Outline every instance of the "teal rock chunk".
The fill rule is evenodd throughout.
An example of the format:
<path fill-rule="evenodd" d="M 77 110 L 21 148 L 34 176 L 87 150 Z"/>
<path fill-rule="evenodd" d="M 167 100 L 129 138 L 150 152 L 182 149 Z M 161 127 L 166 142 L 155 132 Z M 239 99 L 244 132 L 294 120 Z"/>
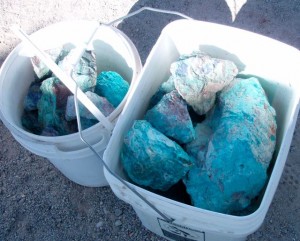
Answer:
<path fill-rule="evenodd" d="M 219 95 L 216 108 L 211 115 L 207 119 L 210 123 L 213 133 L 208 145 L 205 158 L 205 164 L 203 168 L 196 168 L 190 171 L 187 177 L 184 181 L 191 198 L 194 205 L 198 207 L 224 213 L 234 213 L 240 211 L 249 206 L 252 199 L 258 196 L 264 186 L 267 179 L 267 169 L 271 160 L 275 148 L 276 140 L 276 131 L 277 127 L 275 117 L 275 111 L 268 102 L 266 95 L 259 82 L 256 78 L 251 78 L 247 79 L 237 79 L 223 90 Z"/>
<path fill-rule="evenodd" d="M 81 117 L 80 120 L 81 118 L 81 126 L 82 130 L 84 130 L 91 127 L 99 122 L 98 121 L 98 120 L 93 119 L 89 119 Z"/>
<path fill-rule="evenodd" d="M 95 104 L 98 109 L 102 112 L 104 116 L 108 116 L 114 111 L 114 107 L 108 102 L 106 98 L 100 96 L 90 91 L 88 91 L 85 93 L 90 100 Z M 65 117 L 65 119 L 68 121 L 76 119 L 75 105 L 74 100 L 74 96 L 72 95 L 68 97 L 66 108 Z M 85 118 L 88 119 L 96 119 L 92 113 L 90 113 L 88 109 L 79 101 L 78 100 L 78 104 L 79 112 L 80 116 Z"/>
<path fill-rule="evenodd" d="M 139 185 L 153 188 L 154 189 L 165 191 L 178 182 L 189 171 L 193 164 L 188 154 L 175 142 L 171 140 L 151 126 L 151 124 L 144 120 L 136 120 L 130 130 L 125 135 L 120 157 L 125 171 L 131 179 L 133 181 Z"/>
<path fill-rule="evenodd" d="M 175 87 L 179 93 L 195 111 L 200 115 L 207 113 L 213 106 L 215 102 L 217 92 L 221 90 L 232 81 L 239 71 L 236 66 L 232 61 L 213 58 L 200 52 L 195 52 L 190 55 L 185 55 L 171 65 L 170 71 L 174 79 Z"/>
<path fill-rule="evenodd" d="M 203 167 L 205 164 L 206 154 L 209 142 L 212 136 L 213 132 L 206 120 L 202 122 L 197 124 L 195 128 L 195 140 L 193 140 L 185 145 L 185 148 L 186 152 L 196 160 L 195 162 L 198 167 Z"/>
<path fill-rule="evenodd" d="M 117 73 L 113 71 L 104 71 L 99 74 L 97 78 L 97 81 L 95 89 L 95 93 L 106 98 L 115 108 L 120 104 L 127 93 L 129 88 L 129 85 L 127 81 L 122 78 L 122 76 Z"/>
<path fill-rule="evenodd" d="M 190 118 L 186 103 L 180 96 L 176 90 L 172 91 L 172 92 L 165 94 L 159 102 L 152 109 L 148 110 L 144 118 L 155 128 L 170 138 L 176 141 L 181 144 L 187 143 L 195 139 L 195 133 L 192 122 Z"/>
<path fill-rule="evenodd" d="M 31 62 L 35 73 L 38 78 L 37 81 L 46 79 L 52 75 L 52 71 L 36 56 L 35 56 L 31 58 Z M 65 57 L 68 52 L 61 48 L 56 48 L 52 49 L 46 50 L 45 51 L 56 64 L 62 59 Z"/>
<path fill-rule="evenodd" d="M 37 104 L 42 95 L 42 93 L 40 89 L 40 85 L 42 84 L 35 82 L 33 82 L 30 86 L 28 90 L 28 92 L 24 100 L 24 110 L 27 111 L 37 110 Z"/>
<path fill-rule="evenodd" d="M 55 77 L 51 77 L 43 81 L 40 88 L 42 92 L 42 96 L 39 101 L 37 105 L 38 109 L 38 121 L 43 131 L 46 128 L 53 128 L 61 135 L 69 134 L 68 131 L 68 125 L 64 122 L 62 114 L 64 110 L 57 108 L 58 104 L 58 100 L 62 102 L 66 103 L 67 96 L 58 95 L 65 91 L 61 91 L 60 88 L 63 88 L 59 80 Z M 50 131 L 51 133 L 55 133 L 54 131 Z M 45 132 L 48 133 L 48 131 Z"/>
<path fill-rule="evenodd" d="M 91 90 L 93 91 L 96 84 L 97 74 L 96 57 L 93 51 L 87 51 L 89 50 L 84 51 L 83 55 L 75 66 L 74 69 L 72 64 L 77 55 L 77 53 L 76 49 L 71 49 L 67 56 L 58 63 L 59 67 L 63 69 L 66 73 L 71 73 L 71 77 L 75 80 L 81 90 L 84 92 Z"/>
<path fill-rule="evenodd" d="M 162 83 L 161 85 L 155 94 L 151 97 L 150 101 L 149 106 L 148 108 L 150 109 L 158 103 L 162 98 L 165 94 L 169 93 L 174 90 L 176 90 L 175 87 L 174 81 L 172 76 L 170 76 L 168 80 Z"/>

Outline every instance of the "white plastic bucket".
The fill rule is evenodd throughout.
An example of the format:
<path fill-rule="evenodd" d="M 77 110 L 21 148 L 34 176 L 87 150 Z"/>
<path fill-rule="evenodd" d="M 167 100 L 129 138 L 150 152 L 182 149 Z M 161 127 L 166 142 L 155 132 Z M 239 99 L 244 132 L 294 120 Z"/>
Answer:
<path fill-rule="evenodd" d="M 103 171 L 113 191 L 119 198 L 132 205 L 144 226 L 153 232 L 170 240 L 229 241 L 238 241 L 245 240 L 248 235 L 256 231 L 262 223 L 272 200 L 285 164 L 299 110 L 299 103 L 300 79 L 299 74 L 300 52 L 296 49 L 280 42 L 246 31 L 216 24 L 197 21 L 179 20 L 171 23 L 165 27 L 150 54 L 139 78 L 138 84 L 130 94 L 128 101 L 119 119 L 104 155 L 104 160 L 112 171 L 117 174 L 132 187 L 133 187 L 166 216 L 172 218 L 174 222 L 168 222 L 161 217 L 142 200 L 132 192 L 108 171 Z M 232 60 L 236 63 L 240 71 L 244 73 L 258 76 L 264 79 L 261 83 L 267 94 L 270 102 L 276 110 L 278 129 L 276 150 L 274 156 L 274 165 L 270 177 L 258 208 L 255 212 L 245 216 L 236 216 L 223 214 L 198 208 L 172 200 L 129 183 L 123 171 L 119 156 L 123 141 L 124 135 L 132 125 L 134 120 L 143 118 L 150 99 L 163 81 L 167 80 L 170 75 L 169 69 L 171 64 L 182 54 L 188 53 L 199 48 L 214 57 Z"/>
<path fill-rule="evenodd" d="M 108 184 L 104 176 L 102 163 L 84 143 L 80 140 L 78 133 L 63 136 L 53 137 L 41 136 L 30 133 L 23 128 L 21 122 L 21 117 L 23 110 L 23 100 L 27 93 L 29 85 L 34 79 L 34 75 L 30 60 L 32 53 L 27 45 L 21 43 L 12 51 L 3 64 L 0 71 L 0 116 L 5 125 L 10 131 L 18 142 L 30 151 L 36 154 L 47 158 L 66 176 L 71 180 L 81 185 L 94 187 L 103 186 Z M 97 68 L 98 74 L 103 71 L 116 71 L 125 79 L 130 83 L 129 91 L 121 103 L 108 118 L 111 122 L 116 122 L 118 116 L 124 107 L 128 95 L 132 90 L 138 75 L 142 67 L 139 55 L 134 45 L 124 33 L 113 27 L 101 26 L 91 42 L 96 55 Z M 31 35 L 32 39 L 40 48 L 45 50 L 58 47 L 67 44 L 77 46 L 87 42 L 95 29 L 99 23 L 90 21 L 71 21 L 57 23 L 40 30 Z M 86 140 L 95 148 L 98 153 L 102 153 L 107 145 L 111 134 L 99 123 L 81 132 Z"/>

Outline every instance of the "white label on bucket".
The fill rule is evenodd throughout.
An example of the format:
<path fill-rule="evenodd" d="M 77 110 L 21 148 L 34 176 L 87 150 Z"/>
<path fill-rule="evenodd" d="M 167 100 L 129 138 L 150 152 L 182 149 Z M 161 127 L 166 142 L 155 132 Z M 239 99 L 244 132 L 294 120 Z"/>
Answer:
<path fill-rule="evenodd" d="M 158 220 L 159 224 L 164 236 L 168 238 L 170 238 L 176 241 L 205 241 L 205 233 L 201 231 L 194 230 L 187 227 L 186 227 L 172 223 L 170 223 L 164 220 L 158 218 Z"/>

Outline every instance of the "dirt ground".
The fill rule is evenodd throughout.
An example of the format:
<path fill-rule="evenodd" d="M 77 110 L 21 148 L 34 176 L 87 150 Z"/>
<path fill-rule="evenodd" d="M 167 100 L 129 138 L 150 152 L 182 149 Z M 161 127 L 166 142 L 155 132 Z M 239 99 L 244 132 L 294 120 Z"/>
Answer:
<path fill-rule="evenodd" d="M 164 239 L 145 229 L 131 207 L 114 196 L 109 187 L 99 188 L 89 188 L 78 185 L 70 181 L 59 172 L 47 159 L 34 155 L 21 146 L 12 136 L 1 120 L 0 123 L 0 240 L 102 240 L 107 241 L 116 240 L 123 241 L 146 240 L 156 241 Z M 20 42 L 10 29 L 11 24 L 18 24 L 29 34 L 50 24 L 64 20 L 84 19 L 105 22 L 110 21 L 145 6 L 178 11 L 198 20 L 219 23 L 255 32 L 273 38 L 300 49 L 300 0 L 243 0 L 239 1 L 209 0 L 186 0 L 170 1 L 148 0 L 86 0 L 44 1 L 22 0 L 0 0 L 0 66 L 15 46 Z M 299 189 L 300 177 L 300 122 L 298 117 L 297 123 L 285 168 L 276 193 L 262 227 L 248 237 L 247 241 L 300 241 L 300 193 Z M 148 55 L 164 26 L 178 17 L 156 13 L 144 12 L 120 23 L 118 28 L 128 35 L 135 44 L 144 63 Z M 281 60 L 279 55 L 277 60 L 283 64 L 288 64 L 288 60 Z"/>

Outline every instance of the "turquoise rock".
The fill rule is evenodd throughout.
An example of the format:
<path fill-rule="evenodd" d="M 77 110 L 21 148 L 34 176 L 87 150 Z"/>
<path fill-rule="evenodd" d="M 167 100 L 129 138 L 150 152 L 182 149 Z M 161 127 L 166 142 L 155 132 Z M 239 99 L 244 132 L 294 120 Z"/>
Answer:
<path fill-rule="evenodd" d="M 87 50 L 83 52 L 83 55 L 73 69 L 72 64 L 74 60 L 74 55 L 75 57 L 77 56 L 77 52 L 75 49 L 71 49 L 65 58 L 60 61 L 59 60 L 58 66 L 63 69 L 66 73 L 70 73 L 71 71 L 71 76 L 76 82 L 81 90 L 84 92 L 91 90 L 93 91 L 96 84 L 97 74 L 96 57 L 93 51 L 89 51 Z"/>
<path fill-rule="evenodd" d="M 123 146 L 121 152 L 120 158 L 125 171 L 132 181 L 142 186 L 150 187 L 154 189 L 165 191 L 175 184 L 190 170 L 193 165 L 192 161 L 187 153 L 175 142 L 171 140 L 160 132 L 153 128 L 150 123 L 144 120 L 136 120 L 133 124 L 132 128 L 125 134 Z"/>
<path fill-rule="evenodd" d="M 192 169 L 184 180 L 187 190 L 191 197 L 193 205 L 202 208 L 214 211 L 231 214 L 242 210 L 249 206 L 252 199 L 259 195 L 267 180 L 267 169 L 272 158 L 276 142 L 276 128 L 275 111 L 271 106 L 268 101 L 264 91 L 256 78 L 251 78 L 247 79 L 238 79 L 222 90 L 218 97 L 217 105 L 212 114 L 208 116 L 207 120 L 213 132 L 207 147 L 204 166 Z"/>
<path fill-rule="evenodd" d="M 113 71 L 109 71 L 105 72 L 105 71 L 99 74 L 97 78 L 97 81 L 95 89 L 95 93 L 106 98 L 115 108 L 120 104 L 127 93 L 129 88 L 129 85 L 127 81 L 122 78 L 122 76 L 117 73 Z"/>
<path fill-rule="evenodd" d="M 95 105 L 103 114 L 104 116 L 108 116 L 114 111 L 114 107 L 108 102 L 106 98 L 98 96 L 98 95 L 88 90 L 85 94 Z M 66 108 L 65 117 L 65 119 L 68 121 L 76 119 L 75 105 L 74 100 L 74 96 L 72 95 L 68 97 Z M 80 116 L 85 118 L 88 119 L 96 119 L 92 113 L 79 101 L 78 100 L 78 104 L 79 112 Z"/>
<path fill-rule="evenodd" d="M 232 81 L 237 74 L 238 70 L 234 63 L 228 60 L 213 58 L 200 52 L 195 52 L 190 55 L 181 56 L 180 59 L 172 64 L 170 70 L 175 83 L 175 87 L 179 93 L 195 111 L 200 115 L 207 113 L 214 105 L 217 92 L 221 90 Z"/>
<path fill-rule="evenodd" d="M 144 118 L 155 128 L 170 138 L 176 141 L 181 144 L 187 143 L 195 139 L 195 132 L 193 126 L 187 107 L 186 103 L 180 96 L 176 90 L 172 91 L 172 92 L 165 94 L 159 102 L 152 109 L 148 110 Z"/>

